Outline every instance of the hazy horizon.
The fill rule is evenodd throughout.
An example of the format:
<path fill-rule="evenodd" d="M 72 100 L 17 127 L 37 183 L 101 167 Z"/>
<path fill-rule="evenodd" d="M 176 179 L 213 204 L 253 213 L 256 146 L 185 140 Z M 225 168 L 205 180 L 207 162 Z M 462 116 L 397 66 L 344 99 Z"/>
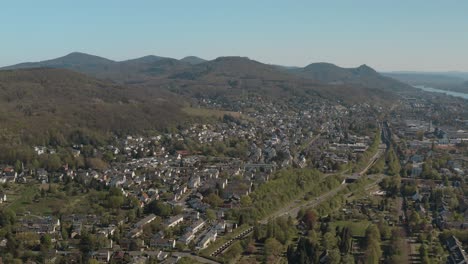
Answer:
<path fill-rule="evenodd" d="M 130 2 L 118 1 L 90 1 L 71 2 L 55 1 L 25 3 L 6 2 L 0 11 L 0 22 L 5 26 L 0 29 L 3 48 L 0 52 L 0 67 L 26 62 L 33 62 L 57 58 L 76 51 L 99 56 L 118 61 L 150 55 L 169 57 L 180 59 L 186 56 L 197 56 L 209 60 L 222 56 L 245 56 L 264 63 L 289 66 L 303 66 L 316 62 L 327 62 L 348 68 L 366 64 L 382 72 L 397 71 L 439 72 L 455 71 L 468 72 L 468 54 L 464 51 L 468 43 L 466 31 L 468 2 L 441 1 L 394 1 L 386 3 L 372 1 L 342 2 L 297 1 L 290 3 L 275 1 L 239 1 L 228 3 L 214 1 L 165 3 L 157 1 Z"/>

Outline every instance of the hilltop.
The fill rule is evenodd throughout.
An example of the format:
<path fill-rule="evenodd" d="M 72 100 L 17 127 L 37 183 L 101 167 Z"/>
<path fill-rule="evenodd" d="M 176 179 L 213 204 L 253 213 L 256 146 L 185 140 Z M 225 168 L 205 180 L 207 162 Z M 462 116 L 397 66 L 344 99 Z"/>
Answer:
<path fill-rule="evenodd" d="M 96 56 L 78 52 L 74 52 L 65 56 L 54 59 L 37 62 L 27 62 L 1 68 L 3 70 L 34 68 L 53 68 L 68 69 L 89 75 L 101 79 L 109 80 L 120 83 L 125 83 L 140 82 L 146 79 L 166 74 L 170 71 L 179 70 L 190 66 L 189 63 L 170 58 L 151 55 L 124 61 L 115 61 Z"/>
<path fill-rule="evenodd" d="M 182 58 L 180 61 L 188 63 L 194 65 L 201 63 L 206 62 L 206 60 L 195 56 L 189 56 Z"/>
<path fill-rule="evenodd" d="M 385 90 L 396 91 L 412 88 L 410 86 L 394 79 L 382 75 L 367 65 L 362 65 L 355 68 L 343 68 L 330 63 L 313 63 L 303 68 L 297 68 L 289 69 L 288 71 L 296 75 L 322 83 L 338 85 L 357 85 L 365 87 Z"/>

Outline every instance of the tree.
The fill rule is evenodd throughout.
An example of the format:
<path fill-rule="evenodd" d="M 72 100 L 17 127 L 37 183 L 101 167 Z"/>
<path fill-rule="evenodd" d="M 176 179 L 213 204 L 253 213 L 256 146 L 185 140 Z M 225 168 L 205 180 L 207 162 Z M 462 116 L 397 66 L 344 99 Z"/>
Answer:
<path fill-rule="evenodd" d="M 341 260 L 341 256 L 339 250 L 335 249 L 328 251 L 328 263 L 331 264 L 339 264 Z"/>
<path fill-rule="evenodd" d="M 365 244 L 366 248 L 365 255 L 366 263 L 373 264 L 378 264 L 382 255 L 382 252 L 380 246 L 380 234 L 379 230 L 376 225 L 371 224 L 366 230 L 365 240 Z"/>
<path fill-rule="evenodd" d="M 307 264 L 312 263 L 318 263 L 319 259 L 320 253 L 317 243 L 314 242 L 307 238 L 301 237 L 298 242 L 298 245 L 295 251 L 292 245 L 288 247 L 286 255 L 289 263 Z"/>
<path fill-rule="evenodd" d="M 341 260 L 342 260 L 342 263 L 349 264 L 353 264 L 355 263 L 354 256 L 351 254 L 347 254 L 343 256 Z"/>
<path fill-rule="evenodd" d="M 312 210 L 307 210 L 309 211 L 306 211 L 302 219 L 307 227 L 309 229 L 307 230 L 312 230 L 315 226 L 317 222 L 318 217 L 316 212 Z"/>
<path fill-rule="evenodd" d="M 409 219 L 409 225 L 412 231 L 415 232 L 419 231 L 419 227 L 421 223 L 421 218 L 418 212 L 414 211 L 413 211 Z"/>
<path fill-rule="evenodd" d="M 425 244 L 421 244 L 420 248 L 419 249 L 420 257 L 421 259 L 421 263 L 426 264 L 430 264 L 430 261 L 427 250 L 427 246 Z"/>
<path fill-rule="evenodd" d="M 108 196 L 107 201 L 108 205 L 108 209 L 109 208 L 117 209 L 121 207 L 124 201 L 124 198 L 122 196 L 118 196 L 112 195 L 113 196 Z"/>
<path fill-rule="evenodd" d="M 334 232 L 328 232 L 324 234 L 323 239 L 323 245 L 326 250 L 331 250 L 336 248 L 337 246 L 337 240 Z"/>
<path fill-rule="evenodd" d="M 52 245 L 52 240 L 49 234 L 44 234 L 40 239 L 41 246 L 41 250 L 44 251 L 51 249 Z"/>
<path fill-rule="evenodd" d="M 48 171 L 57 171 L 62 165 L 62 163 L 60 157 L 56 154 L 52 154 L 48 156 L 46 163 L 46 167 Z"/>
<path fill-rule="evenodd" d="M 216 219 L 216 215 L 215 211 L 211 209 L 207 209 L 206 211 L 206 215 L 208 219 L 208 220 L 212 221 Z"/>
<path fill-rule="evenodd" d="M 159 216 L 164 217 L 170 216 L 172 213 L 172 209 L 170 205 L 163 202 L 163 201 L 158 200 L 154 200 L 148 204 L 145 208 L 145 212 L 148 213 L 152 213 Z"/>
<path fill-rule="evenodd" d="M 20 160 L 16 160 L 15 165 L 15 171 L 19 173 L 23 172 L 22 171 L 22 162 Z"/>
<path fill-rule="evenodd" d="M 350 230 L 348 227 L 344 227 L 341 232 L 340 237 L 339 244 L 339 248 L 341 253 L 346 254 L 350 252 L 352 248 L 352 238 Z"/>
<path fill-rule="evenodd" d="M 83 255 L 83 259 L 86 260 L 89 258 L 89 254 L 94 250 L 96 249 L 97 243 L 95 236 L 86 232 L 82 232 L 81 235 L 80 243 L 79 244 L 79 248 Z"/>
<path fill-rule="evenodd" d="M 265 249 L 265 255 L 267 258 L 272 256 L 275 258 L 281 254 L 282 252 L 282 246 L 280 242 L 279 242 L 274 238 L 268 238 L 265 242 L 264 251 Z"/>
<path fill-rule="evenodd" d="M 387 159 L 388 169 L 387 173 L 392 176 L 397 175 L 400 173 L 401 167 L 399 159 L 392 148 L 391 147 L 387 154 Z"/>
<path fill-rule="evenodd" d="M 208 196 L 204 197 L 203 201 L 209 204 L 213 207 L 218 207 L 222 205 L 224 201 L 216 194 L 214 193 L 210 193 Z"/>
<path fill-rule="evenodd" d="M 101 159 L 99 158 L 86 158 L 86 167 L 91 168 L 97 170 L 102 170 L 100 171 L 107 169 L 108 165 L 108 164 Z"/>
<path fill-rule="evenodd" d="M 13 211 L 7 208 L 5 208 L 0 210 L 0 227 L 7 227 L 13 225 L 16 221 L 16 213 Z"/>
<path fill-rule="evenodd" d="M 242 196 L 240 201 L 242 206 L 244 207 L 248 207 L 252 205 L 252 201 L 250 197 L 247 195 L 243 196 Z"/>

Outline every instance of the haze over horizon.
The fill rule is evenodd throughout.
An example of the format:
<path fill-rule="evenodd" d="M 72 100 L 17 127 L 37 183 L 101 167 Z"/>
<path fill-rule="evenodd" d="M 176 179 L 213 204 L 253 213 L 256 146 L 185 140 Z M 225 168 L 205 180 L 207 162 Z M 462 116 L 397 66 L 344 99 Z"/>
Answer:
<path fill-rule="evenodd" d="M 122 1 L 85 1 L 75 2 L 54 0 L 43 2 L 5 2 L 0 12 L 0 23 L 7 26 L 1 28 L 2 46 L 0 53 L 0 67 L 25 62 L 31 62 L 57 58 L 76 51 L 99 56 L 118 61 L 151 55 L 179 58 L 192 55 L 210 60 L 220 56 L 245 56 L 265 63 L 292 66 L 303 66 L 315 62 L 328 62 L 344 67 L 355 67 L 362 64 L 366 64 L 380 71 L 468 71 L 468 54 L 464 51 L 468 43 L 468 37 L 466 33 L 468 2 L 444 1 L 394 1 L 386 3 L 371 1 L 333 3 L 314 1 L 297 1 L 293 3 L 276 1 L 238 1 L 231 3 L 212 1 L 197 2 L 181 1 L 166 3 L 155 1 L 143 1 L 139 3 L 129 3 Z"/>

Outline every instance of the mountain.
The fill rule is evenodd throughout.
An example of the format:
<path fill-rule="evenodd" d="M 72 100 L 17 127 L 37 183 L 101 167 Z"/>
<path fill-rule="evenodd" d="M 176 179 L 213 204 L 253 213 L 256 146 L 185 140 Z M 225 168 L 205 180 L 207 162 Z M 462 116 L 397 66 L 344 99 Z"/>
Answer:
<path fill-rule="evenodd" d="M 118 62 L 82 53 L 73 53 L 66 56 L 51 60 L 34 63 L 21 64 L 10 66 L 5 69 L 32 68 L 44 67 L 70 69 L 106 81 L 134 87 L 170 92 L 186 98 L 209 96 L 224 97 L 228 100 L 249 94 L 277 98 L 287 98 L 293 96 L 319 96 L 323 98 L 338 99 L 351 102 L 370 99 L 377 100 L 382 94 L 382 90 L 390 91 L 410 87 L 395 80 L 382 76 L 369 67 L 364 65 L 357 68 L 347 69 L 326 63 L 315 63 L 303 68 L 289 67 L 282 67 L 266 64 L 244 57 L 220 57 L 214 60 L 206 61 L 192 56 L 179 60 L 151 55 L 135 59 Z M 393 97 L 386 94 L 384 100 Z M 357 98 L 358 93 L 362 98 Z"/>
<path fill-rule="evenodd" d="M 201 63 L 205 62 L 207 61 L 203 59 L 195 56 L 189 56 L 182 58 L 180 61 L 188 63 L 192 65 L 200 64 Z"/>
<path fill-rule="evenodd" d="M 389 90 L 408 89 L 409 86 L 388 77 L 384 77 L 371 68 L 365 65 L 354 68 L 342 68 L 329 63 L 313 63 L 303 68 L 295 67 L 287 67 L 264 64 L 244 57 L 222 57 L 209 61 L 193 56 L 186 57 L 180 60 L 170 58 L 151 55 L 119 62 L 83 53 L 75 52 L 65 56 L 55 59 L 33 63 L 24 63 L 2 68 L 6 69 L 12 69 L 45 67 L 69 69 L 101 79 L 123 84 L 152 85 L 169 85 L 175 80 L 196 81 L 215 82 L 222 85 L 228 82 L 228 86 L 235 86 L 247 82 L 260 85 L 264 81 L 268 82 L 304 79 L 317 83 L 336 85 L 347 85 L 354 86 L 359 85 L 369 88 Z"/>
<path fill-rule="evenodd" d="M 66 68 L 71 69 L 80 68 L 84 69 L 90 67 L 98 67 L 111 65 L 117 62 L 108 59 L 93 55 L 78 52 L 74 52 L 64 56 L 54 59 L 37 62 L 30 62 L 22 63 L 2 68 L 3 69 L 8 69 L 31 68 L 47 67 L 58 68 Z"/>
<path fill-rule="evenodd" d="M 362 65 L 356 68 L 343 68 L 330 63 L 313 63 L 303 68 L 288 69 L 288 72 L 317 82 L 338 85 L 359 85 L 364 87 L 395 91 L 400 90 L 409 89 L 412 88 L 408 85 L 389 77 L 383 76 L 367 65 Z"/>
<path fill-rule="evenodd" d="M 238 57 L 232 56 L 230 57 L 220 57 L 214 60 L 198 64 L 184 71 L 173 74 L 170 78 L 179 79 L 197 80 L 232 77 L 244 79 L 276 79 L 280 77 L 283 79 L 290 77 L 288 74 L 280 71 L 275 67 L 258 62 L 245 57 Z"/>
<path fill-rule="evenodd" d="M 132 59 L 120 62 L 120 63 L 125 64 L 149 64 L 161 61 L 161 60 L 172 59 L 170 58 L 152 55 L 146 55 L 148 56 L 139 57 L 141 58 Z"/>
<path fill-rule="evenodd" d="M 165 86 L 173 87 L 172 92 L 189 97 L 211 97 L 222 98 L 227 101 L 232 100 L 241 100 L 246 96 L 255 96 L 268 97 L 272 99 L 286 100 L 293 97 L 308 98 L 319 98 L 333 100 L 341 100 L 346 103 L 352 103 L 369 101 L 384 101 L 379 98 L 390 101 L 395 99 L 395 95 L 376 89 L 353 85 L 344 84 L 344 85 L 326 84 L 297 75 L 277 66 L 265 64 L 245 57 L 220 57 L 214 60 L 198 64 L 186 70 L 176 72 L 169 76 Z M 365 73 L 367 69 L 361 69 L 361 72 Z"/>
<path fill-rule="evenodd" d="M 167 92 L 160 90 L 134 86 L 130 88 L 89 77 L 83 74 L 64 69 L 42 68 L 10 70 L 0 71 L 0 122 L 3 126 L 0 130 L 0 142 L 6 139 L 12 143 L 11 137 L 17 141 L 26 141 L 40 144 L 51 131 L 58 131 L 64 139 L 77 131 L 100 135 L 104 135 L 110 132 L 123 133 L 139 132 L 149 129 L 161 129 L 178 120 L 183 120 L 183 115 L 180 110 L 181 100 Z"/>
<path fill-rule="evenodd" d="M 68 69 L 89 75 L 97 78 L 114 81 L 120 83 L 137 83 L 149 78 L 158 77 L 174 70 L 178 70 L 191 66 L 189 64 L 175 59 L 151 55 L 135 59 L 118 62 L 96 56 L 78 52 L 74 52 L 63 57 L 39 62 L 33 62 L 23 63 L 2 68 L 3 70 L 8 69 L 41 68 L 55 68 Z"/>

